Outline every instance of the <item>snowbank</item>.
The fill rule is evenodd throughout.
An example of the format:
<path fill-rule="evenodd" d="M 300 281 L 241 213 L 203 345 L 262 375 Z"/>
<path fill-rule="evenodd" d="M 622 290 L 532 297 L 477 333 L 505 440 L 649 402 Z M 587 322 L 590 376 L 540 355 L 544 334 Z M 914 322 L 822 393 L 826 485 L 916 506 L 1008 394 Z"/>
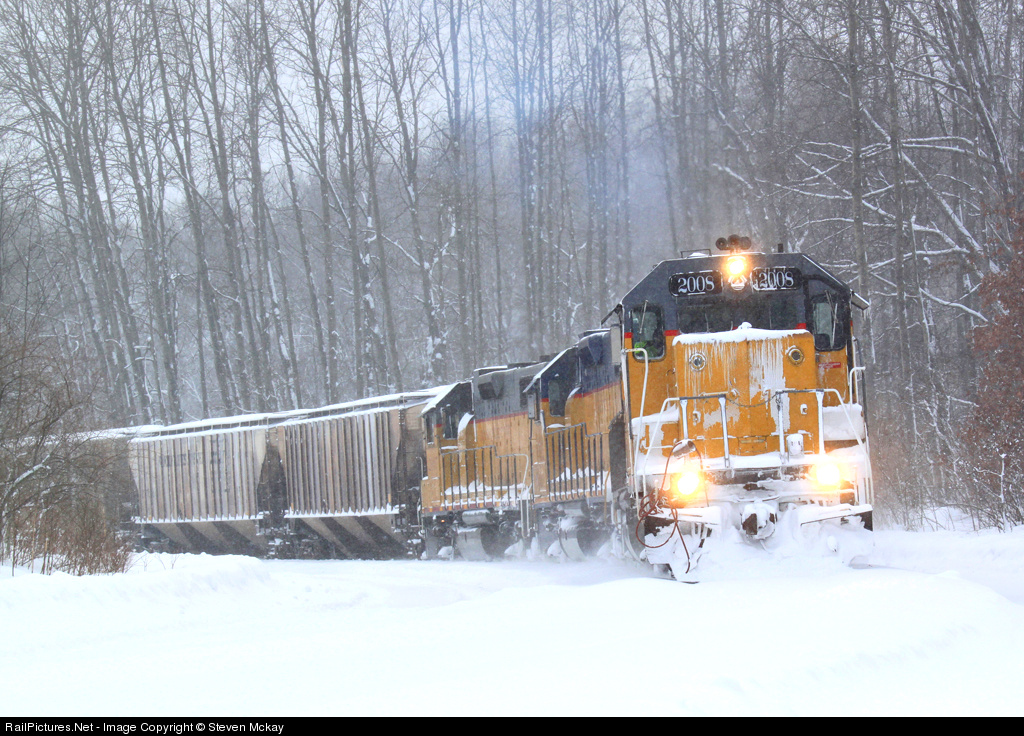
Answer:
<path fill-rule="evenodd" d="M 1024 608 L 996 592 L 1024 590 L 1024 530 L 1011 534 L 881 532 L 859 569 L 846 566 L 827 547 L 836 540 L 822 534 L 807 545 L 727 546 L 702 562 L 702 583 L 687 585 L 654 577 L 650 570 L 616 562 L 419 562 L 261 561 L 239 557 L 143 555 L 127 575 L 88 577 L 23 575 L 0 578 L 0 711 L 10 715 L 486 715 L 1023 714 L 1019 693 L 1024 683 Z"/>

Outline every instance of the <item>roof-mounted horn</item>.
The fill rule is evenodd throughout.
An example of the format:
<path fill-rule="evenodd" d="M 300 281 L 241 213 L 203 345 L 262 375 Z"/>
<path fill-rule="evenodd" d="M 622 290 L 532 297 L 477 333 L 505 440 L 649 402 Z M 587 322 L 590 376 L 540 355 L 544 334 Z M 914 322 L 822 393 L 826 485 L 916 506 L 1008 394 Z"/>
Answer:
<path fill-rule="evenodd" d="M 727 237 L 719 237 L 716 241 L 716 247 L 720 250 L 733 252 L 738 251 L 747 251 L 751 249 L 752 245 L 750 237 L 742 236 L 732 234 Z"/>

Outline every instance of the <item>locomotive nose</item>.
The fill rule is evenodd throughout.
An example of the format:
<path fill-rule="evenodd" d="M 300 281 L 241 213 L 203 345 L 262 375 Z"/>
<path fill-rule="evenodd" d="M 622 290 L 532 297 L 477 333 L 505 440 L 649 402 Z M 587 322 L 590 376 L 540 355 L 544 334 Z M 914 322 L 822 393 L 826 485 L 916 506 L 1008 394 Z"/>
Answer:
<path fill-rule="evenodd" d="M 681 335 L 673 339 L 677 396 L 686 401 L 686 411 L 681 413 L 681 436 L 704 439 L 706 452 L 714 456 L 760 454 L 779 451 L 780 428 L 783 435 L 800 433 L 813 443 L 817 428 L 815 402 L 794 398 L 793 390 L 812 390 L 815 386 L 815 367 L 804 355 L 813 352 L 813 338 L 805 331 L 774 331 L 754 329 L 746 324 L 732 332 L 697 335 Z M 728 453 L 723 446 L 726 434 L 730 439 Z M 723 410 L 727 425 L 722 426 Z"/>

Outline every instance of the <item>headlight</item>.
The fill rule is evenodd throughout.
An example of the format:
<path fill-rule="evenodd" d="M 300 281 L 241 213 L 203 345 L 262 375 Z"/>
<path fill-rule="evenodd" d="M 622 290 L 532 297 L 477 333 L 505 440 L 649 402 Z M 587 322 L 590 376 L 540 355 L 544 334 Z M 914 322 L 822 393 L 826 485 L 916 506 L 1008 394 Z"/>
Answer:
<path fill-rule="evenodd" d="M 745 276 L 747 269 L 747 259 L 741 256 L 735 256 L 730 258 L 726 261 L 725 268 L 727 275 L 731 278 Z"/>
<path fill-rule="evenodd" d="M 839 466 L 832 462 L 823 462 L 815 465 L 815 477 L 818 485 L 827 488 L 838 488 L 842 479 Z"/>
<path fill-rule="evenodd" d="M 700 472 L 690 469 L 678 474 L 675 480 L 675 487 L 676 495 L 682 499 L 686 499 L 695 494 L 700 488 L 702 479 Z"/>
<path fill-rule="evenodd" d="M 735 291 L 739 291 L 746 287 L 747 280 L 748 264 L 746 258 L 741 256 L 733 256 L 726 261 L 724 269 L 727 283 Z"/>

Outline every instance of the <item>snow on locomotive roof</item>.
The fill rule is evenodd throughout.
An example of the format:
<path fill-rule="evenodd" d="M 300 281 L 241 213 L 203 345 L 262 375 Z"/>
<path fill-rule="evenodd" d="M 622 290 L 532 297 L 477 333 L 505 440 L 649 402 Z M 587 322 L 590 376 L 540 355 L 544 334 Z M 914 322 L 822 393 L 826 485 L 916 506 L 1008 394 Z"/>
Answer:
<path fill-rule="evenodd" d="M 681 345 L 711 342 L 728 343 L 735 343 L 756 340 L 763 340 L 782 337 L 790 337 L 802 334 L 807 334 L 807 330 L 791 330 L 785 331 L 754 328 L 749 323 L 745 322 L 734 330 L 709 333 L 697 333 L 681 334 L 673 338 L 673 344 Z"/>
<path fill-rule="evenodd" d="M 433 397 L 424 404 L 421 409 L 421 413 L 424 414 L 436 408 L 445 397 L 460 384 L 458 382 L 441 387 L 439 387 Z"/>

